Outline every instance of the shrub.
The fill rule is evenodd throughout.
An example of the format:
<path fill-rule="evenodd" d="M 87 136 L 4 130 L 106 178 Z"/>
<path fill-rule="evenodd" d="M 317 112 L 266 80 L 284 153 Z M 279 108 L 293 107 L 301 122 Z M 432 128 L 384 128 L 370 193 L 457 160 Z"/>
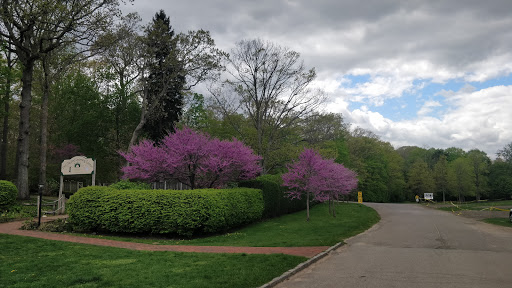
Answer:
<path fill-rule="evenodd" d="M 132 182 L 128 180 L 122 180 L 118 182 L 110 185 L 112 188 L 120 190 L 130 190 L 128 189 L 135 190 L 149 190 L 151 189 L 151 185 L 147 183 L 141 182 Z"/>
<path fill-rule="evenodd" d="M 287 189 L 282 186 L 282 180 L 281 175 L 263 175 L 251 180 L 242 181 L 238 186 L 243 187 L 261 189 L 263 194 L 264 207 L 263 218 L 270 218 L 306 209 L 306 203 L 305 198 L 299 199 L 289 199 L 286 193 Z"/>
<path fill-rule="evenodd" d="M 14 204 L 18 194 L 18 190 L 14 184 L 8 181 L 2 180 L 0 180 L 0 207 L 5 206 L 9 206 L 13 204 Z"/>
<path fill-rule="evenodd" d="M 184 236 L 190 236 L 205 233 L 213 233 L 225 231 L 232 228 L 259 220 L 263 211 L 263 198 L 260 190 L 247 188 L 188 190 L 181 191 L 171 190 L 119 190 L 108 187 L 87 187 L 81 189 L 71 197 L 67 206 L 69 222 L 75 231 L 99 231 L 129 233 L 143 233 L 176 234 Z"/>

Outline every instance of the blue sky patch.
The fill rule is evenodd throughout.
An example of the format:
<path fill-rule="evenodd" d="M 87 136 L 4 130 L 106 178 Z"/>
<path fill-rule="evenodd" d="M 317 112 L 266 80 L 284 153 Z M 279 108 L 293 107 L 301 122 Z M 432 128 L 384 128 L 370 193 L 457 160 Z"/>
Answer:
<path fill-rule="evenodd" d="M 398 121 L 414 119 L 420 116 L 427 116 L 441 118 L 445 110 L 452 107 L 446 102 L 444 96 L 440 95 L 441 90 L 457 92 L 468 84 L 474 87 L 476 91 L 499 85 L 512 85 L 512 75 L 506 76 L 497 78 L 482 82 L 466 82 L 459 79 L 451 80 L 445 83 L 435 83 L 430 80 L 426 80 L 418 79 L 413 82 L 415 88 L 410 91 L 404 91 L 403 97 L 387 99 L 382 106 L 373 106 L 368 101 L 360 102 L 350 102 L 349 106 L 349 110 L 361 109 L 362 106 L 366 105 L 370 111 L 379 113 L 385 117 L 393 121 Z M 364 75 L 345 75 L 344 78 L 350 80 L 350 83 L 344 83 L 342 86 L 346 88 L 352 88 L 360 84 L 371 81 L 371 77 L 368 73 Z M 429 101 L 435 101 L 442 105 L 430 107 L 430 112 L 423 115 L 418 115 L 419 110 Z"/>

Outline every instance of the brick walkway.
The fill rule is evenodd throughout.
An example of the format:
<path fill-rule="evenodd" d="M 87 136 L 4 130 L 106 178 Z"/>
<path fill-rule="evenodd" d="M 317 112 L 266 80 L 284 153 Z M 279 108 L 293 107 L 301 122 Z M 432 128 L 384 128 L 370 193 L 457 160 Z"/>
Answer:
<path fill-rule="evenodd" d="M 14 222 L 0 223 L 0 234 L 6 234 L 33 237 L 51 240 L 62 241 L 85 244 L 123 248 L 135 250 L 160 251 L 192 252 L 213 253 L 236 253 L 259 254 L 270 254 L 279 253 L 291 255 L 302 256 L 310 258 L 328 249 L 328 246 L 304 247 L 241 247 L 219 246 L 196 246 L 174 245 L 157 245 L 102 239 L 77 236 L 55 233 L 51 233 L 33 230 L 18 230 L 25 221 L 18 221 Z M 53 220 L 57 218 L 62 218 L 63 216 L 50 217 L 43 218 L 43 221 Z"/>

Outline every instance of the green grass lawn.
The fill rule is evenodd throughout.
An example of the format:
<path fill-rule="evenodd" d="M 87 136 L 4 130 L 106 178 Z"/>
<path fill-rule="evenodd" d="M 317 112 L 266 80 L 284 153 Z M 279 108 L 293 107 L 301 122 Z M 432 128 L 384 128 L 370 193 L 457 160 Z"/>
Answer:
<path fill-rule="evenodd" d="M 453 202 L 454 205 L 450 205 L 445 207 L 438 207 L 438 209 L 446 211 L 472 210 L 480 210 L 485 209 L 491 207 L 508 207 L 512 208 L 512 200 L 508 200 L 504 201 L 483 201 L 479 202 L 461 203 Z M 433 207 L 437 206 L 442 205 L 442 203 L 438 203 Z"/>
<path fill-rule="evenodd" d="M 143 237 L 78 234 L 72 234 L 77 235 L 107 239 L 154 244 L 177 245 L 242 246 L 265 247 L 289 247 L 312 246 L 331 246 L 345 239 L 365 231 L 380 220 L 378 213 L 371 208 L 360 204 L 348 203 L 336 204 L 337 217 L 334 218 L 328 214 L 328 204 L 319 204 L 312 207 L 310 211 L 310 221 L 306 222 L 306 210 L 252 224 L 235 231 L 221 235 L 186 240 L 174 239 Z"/>
<path fill-rule="evenodd" d="M 507 218 L 489 218 L 487 219 L 481 220 L 487 223 L 508 227 L 512 227 L 512 222 Z"/>
<path fill-rule="evenodd" d="M 0 287 L 224 287 L 258 287 L 306 260 L 306 258 L 279 254 L 269 255 L 221 254 L 166 252 L 135 251 L 126 249 L 95 246 L 0 234 Z"/>

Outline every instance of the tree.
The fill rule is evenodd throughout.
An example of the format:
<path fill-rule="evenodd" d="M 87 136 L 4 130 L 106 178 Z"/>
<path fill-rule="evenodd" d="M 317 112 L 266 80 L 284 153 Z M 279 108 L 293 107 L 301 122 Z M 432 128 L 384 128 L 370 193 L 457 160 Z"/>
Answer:
<path fill-rule="evenodd" d="M 463 157 L 467 154 L 466 153 L 463 149 L 455 147 L 451 147 L 444 150 L 447 160 L 450 163 L 454 161 L 459 158 Z"/>
<path fill-rule="evenodd" d="M 290 198 L 299 198 L 306 196 L 307 218 L 308 222 L 310 218 L 309 209 L 309 204 L 310 200 L 316 200 L 322 202 L 329 200 L 337 199 L 340 194 L 347 194 L 357 187 L 357 180 L 355 172 L 351 171 L 340 164 L 335 163 L 332 159 L 323 159 L 314 149 L 305 149 L 299 156 L 298 160 L 289 165 L 289 171 L 282 175 L 283 183 L 289 190 L 288 194 Z"/>
<path fill-rule="evenodd" d="M 446 199 L 446 194 L 448 187 L 448 164 L 446 156 L 442 155 L 437 162 L 434 167 L 434 172 L 433 170 L 436 190 L 437 192 L 441 192 L 442 194 L 443 203 L 445 203 Z"/>
<path fill-rule="evenodd" d="M 486 192 L 488 184 L 488 178 L 489 168 L 491 161 L 485 152 L 475 149 L 467 152 L 467 157 L 471 163 L 475 189 L 476 200 L 479 201 L 482 195 Z"/>
<path fill-rule="evenodd" d="M 342 114 L 330 113 L 323 114 L 323 113 L 314 112 L 314 113 L 300 122 L 302 139 L 310 145 L 316 145 L 330 141 L 346 138 L 348 131 L 348 125 L 344 123 Z"/>
<path fill-rule="evenodd" d="M 408 186 L 411 191 L 414 195 L 422 195 L 425 193 L 432 193 L 434 189 L 434 182 L 427 164 L 423 161 L 418 159 L 412 166 L 408 172 Z"/>
<path fill-rule="evenodd" d="M 491 199 L 512 199 L 512 165 L 501 160 L 496 160 L 490 167 L 489 181 L 490 191 L 490 195 L 489 195 Z"/>
<path fill-rule="evenodd" d="M 100 79 L 104 81 L 107 88 L 104 93 L 107 98 L 113 114 L 116 151 L 126 146 L 130 139 L 130 135 L 134 126 L 137 125 L 138 117 L 133 119 L 133 111 L 137 111 L 137 115 L 140 115 L 140 105 L 137 98 L 136 88 L 137 81 L 143 72 L 141 68 L 144 64 L 143 45 L 143 37 L 139 35 L 140 26 L 139 23 L 141 20 L 139 15 L 135 13 L 131 13 L 121 18 L 121 22 L 117 24 L 113 30 L 103 35 L 95 44 L 104 53 L 101 53 L 96 73 L 100 74 Z"/>
<path fill-rule="evenodd" d="M 80 152 L 88 157 L 92 157 L 98 160 L 97 171 L 97 181 L 104 179 L 115 181 L 119 167 L 116 160 L 118 156 L 115 145 L 115 140 L 112 136 L 112 130 L 111 111 L 108 107 L 108 103 L 98 89 L 98 83 L 88 75 L 73 67 L 67 73 L 58 79 L 53 86 L 53 94 L 54 98 L 49 108 L 49 114 L 53 115 L 49 124 L 49 142 L 56 147 L 61 147 L 70 144 L 80 147 Z M 54 177 L 59 175 L 60 167 L 56 170 L 48 171 L 49 175 L 53 173 Z"/>
<path fill-rule="evenodd" d="M 503 159 L 507 163 L 512 165 L 512 142 L 511 142 L 497 152 L 497 156 Z"/>
<path fill-rule="evenodd" d="M 192 99 L 189 101 L 189 105 L 184 114 L 181 122 L 186 126 L 195 129 L 201 129 L 206 127 L 208 119 L 208 113 L 205 107 L 204 98 L 203 94 L 193 93 Z"/>
<path fill-rule="evenodd" d="M 29 151 L 30 119 L 30 112 L 32 101 L 32 82 L 35 62 L 44 55 L 68 43 L 79 43 L 81 47 L 87 47 L 96 36 L 109 22 L 116 13 L 118 4 L 118 0 L 96 0 L 72 1 L 50 0 L 45 1 L 39 0 L 22 0 L 18 1 L 6 0 L 0 0 L 0 34 L 8 43 L 10 48 L 17 56 L 19 62 L 22 66 L 22 85 L 20 109 L 19 135 L 17 152 L 19 160 L 18 165 L 17 186 L 19 193 L 19 198 L 29 198 L 28 181 Z"/>
<path fill-rule="evenodd" d="M 352 132 L 347 140 L 348 154 L 348 167 L 355 170 L 359 176 L 359 182 L 358 189 L 364 193 L 364 198 L 369 201 L 378 202 L 401 201 L 405 200 L 405 183 L 404 176 L 402 171 L 403 161 L 400 156 L 389 143 L 379 140 L 377 136 L 369 131 L 364 130 L 359 128 Z"/>
<path fill-rule="evenodd" d="M 183 72 L 182 64 L 178 61 L 176 52 L 177 46 L 175 33 L 170 24 L 170 20 L 162 9 L 154 17 L 151 24 L 146 31 L 146 35 L 144 43 L 148 52 L 151 56 L 148 66 L 148 83 L 147 87 L 148 105 L 153 107 L 153 113 L 149 114 L 144 129 L 149 138 L 155 141 L 160 141 L 167 133 L 171 132 L 175 124 L 181 116 L 183 103 L 183 89 L 185 85 L 185 76 Z"/>
<path fill-rule="evenodd" d="M 254 178 L 262 171 L 258 163 L 261 158 L 253 154 L 251 149 L 238 140 L 226 141 L 212 139 L 209 135 L 196 132 L 188 128 L 184 128 L 166 136 L 157 147 L 154 141 L 144 140 L 140 144 L 132 146 L 129 152 L 121 154 L 130 165 L 122 168 L 125 178 L 156 181 L 174 179 L 194 189 L 199 188 L 217 188 L 222 187 L 232 182 Z"/>
<path fill-rule="evenodd" d="M 0 94 L 2 98 L 1 102 L 3 103 L 4 109 L 1 114 L 3 117 L 3 125 L 0 149 L 0 180 L 7 180 L 7 157 L 8 145 L 9 123 L 9 117 L 12 94 L 12 85 L 17 81 L 15 81 L 17 69 L 15 68 L 16 60 L 10 50 L 3 47 L 0 47 L 2 54 L 0 57 Z"/>
<path fill-rule="evenodd" d="M 463 202 L 466 196 L 470 196 L 474 195 L 475 189 L 475 185 L 474 176 L 472 172 L 472 166 L 469 160 L 464 157 L 460 157 L 455 160 L 449 164 L 448 176 L 449 182 L 449 188 L 452 193 L 452 195 L 456 196 L 459 202 Z"/>
<path fill-rule="evenodd" d="M 207 80 L 216 78 L 219 71 L 223 68 L 221 61 L 226 54 L 215 47 L 215 44 L 208 31 L 200 30 L 175 35 L 170 25 L 169 18 L 161 10 L 153 20 L 153 25 L 146 30 L 144 54 L 151 57 L 143 60 L 141 67 L 142 71 L 140 80 L 142 105 L 139 123 L 133 131 L 128 148 L 135 145 L 142 132 L 146 131 L 151 138 L 160 139 L 166 135 L 167 130 L 172 131 L 173 126 L 181 114 L 183 95 L 200 83 Z"/>
<path fill-rule="evenodd" d="M 322 91 L 311 89 L 310 84 L 317 77 L 314 69 L 307 70 L 300 58 L 300 54 L 287 48 L 279 46 L 273 43 L 257 39 L 239 41 L 227 59 L 227 69 L 229 76 L 220 87 L 211 87 L 210 92 L 226 116 L 241 110 L 250 120 L 256 132 L 256 141 L 255 148 L 258 154 L 263 157 L 262 162 L 264 169 L 268 170 L 266 163 L 272 150 L 278 148 L 276 144 L 279 139 L 287 136 L 281 131 L 290 127 L 317 108 L 325 99 L 325 95 Z"/>

